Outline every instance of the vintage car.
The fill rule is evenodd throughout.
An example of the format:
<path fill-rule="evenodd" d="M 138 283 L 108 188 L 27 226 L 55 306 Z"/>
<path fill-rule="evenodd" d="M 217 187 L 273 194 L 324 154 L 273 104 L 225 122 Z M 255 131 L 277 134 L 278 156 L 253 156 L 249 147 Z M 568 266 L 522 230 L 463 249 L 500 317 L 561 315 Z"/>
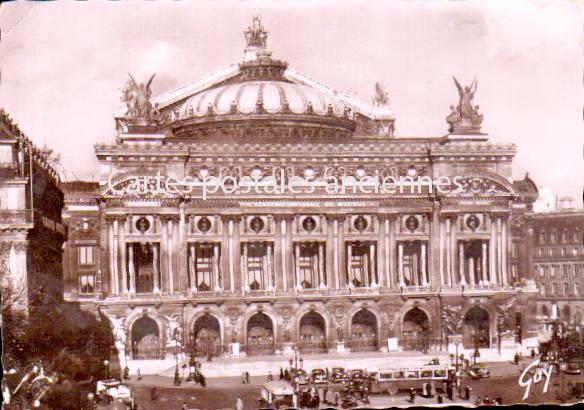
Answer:
<path fill-rule="evenodd" d="M 328 379 L 328 377 L 326 371 L 322 369 L 318 368 L 311 370 L 311 377 L 312 383 L 319 384 L 327 383 Z"/>
<path fill-rule="evenodd" d="M 100 380 L 96 384 L 96 395 L 99 400 L 106 403 L 110 403 L 114 401 L 121 401 L 132 409 L 134 408 L 134 399 L 133 394 L 130 388 L 119 380 L 116 379 Z"/>
<path fill-rule="evenodd" d="M 291 379 L 295 382 L 301 385 L 308 384 L 309 382 L 309 378 L 306 371 L 302 369 L 292 369 L 291 374 Z"/>
<path fill-rule="evenodd" d="M 473 379 L 478 379 L 489 378 L 490 376 L 490 372 L 489 370 L 484 363 L 477 363 L 470 367 L 468 371 L 468 375 Z"/>
<path fill-rule="evenodd" d="M 270 408 L 290 408 L 293 404 L 294 387 L 287 381 L 278 380 L 276 381 L 271 381 L 263 384 L 261 388 L 261 395 L 260 404 L 262 407 L 271 406 Z"/>
<path fill-rule="evenodd" d="M 331 372 L 331 376 L 330 378 L 332 383 L 342 383 L 346 381 L 348 377 L 346 372 L 344 368 L 340 367 L 334 367 Z"/>
<path fill-rule="evenodd" d="M 581 366 L 579 363 L 575 362 L 569 362 L 566 369 L 564 372 L 567 374 L 574 375 L 578 375 L 582 374 L 582 371 Z"/>

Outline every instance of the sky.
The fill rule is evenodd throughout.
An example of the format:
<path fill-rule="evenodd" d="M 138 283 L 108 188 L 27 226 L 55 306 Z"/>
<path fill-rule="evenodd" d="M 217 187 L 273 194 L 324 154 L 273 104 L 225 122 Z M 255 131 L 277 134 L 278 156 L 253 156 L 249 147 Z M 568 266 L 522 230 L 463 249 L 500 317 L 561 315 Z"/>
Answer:
<path fill-rule="evenodd" d="M 93 150 L 96 142 L 114 143 L 115 135 L 113 114 L 120 103 L 120 91 L 130 72 L 141 82 L 154 73 L 153 94 L 163 94 L 241 59 L 245 45 L 243 30 L 251 23 L 252 15 L 259 14 L 269 34 L 268 44 L 275 58 L 286 60 L 297 72 L 371 102 L 376 80 L 385 84 L 396 119 L 396 137 L 438 137 L 447 134 L 446 115 L 459 98 L 451 76 L 468 85 L 476 77 L 479 81 L 475 101 L 484 117 L 482 131 L 488 133 L 492 141 L 516 143 L 519 151 L 514 161 L 514 178 L 521 180 L 527 171 L 538 185 L 550 188 L 559 196 L 569 195 L 580 201 L 584 184 L 583 137 L 583 1 L 447 1 L 341 1 L 172 1 L 13 2 L 0 5 L 2 37 L 0 44 L 0 106 L 7 110 L 27 135 L 40 147 L 45 144 L 61 154 L 62 162 L 70 176 L 86 179 L 97 178 L 98 166 Z"/>

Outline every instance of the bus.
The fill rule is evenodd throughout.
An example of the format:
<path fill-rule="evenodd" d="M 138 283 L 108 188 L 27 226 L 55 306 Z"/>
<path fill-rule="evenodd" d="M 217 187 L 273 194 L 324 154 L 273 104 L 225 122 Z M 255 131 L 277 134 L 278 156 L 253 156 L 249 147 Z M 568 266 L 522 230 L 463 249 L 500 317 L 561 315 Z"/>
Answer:
<path fill-rule="evenodd" d="M 449 365 L 423 365 L 425 366 L 407 367 L 396 367 L 384 369 L 379 369 L 370 380 L 370 392 L 374 394 L 379 393 L 386 393 L 397 392 L 401 390 L 408 390 L 411 388 L 420 389 L 427 382 L 446 382 L 454 371 L 453 367 Z"/>

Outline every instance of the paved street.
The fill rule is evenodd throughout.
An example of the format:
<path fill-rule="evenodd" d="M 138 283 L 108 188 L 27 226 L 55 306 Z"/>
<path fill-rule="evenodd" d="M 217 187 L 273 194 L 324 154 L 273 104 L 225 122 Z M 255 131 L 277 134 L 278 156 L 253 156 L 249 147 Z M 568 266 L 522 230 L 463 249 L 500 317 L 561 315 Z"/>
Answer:
<path fill-rule="evenodd" d="M 184 403 L 190 409 L 217 409 L 234 408 L 237 397 L 243 400 L 245 409 L 257 409 L 261 383 L 266 382 L 266 375 L 256 374 L 251 376 L 249 385 L 241 384 L 241 377 L 221 377 L 207 378 L 207 388 L 185 383 L 179 387 L 173 386 L 173 377 L 159 376 L 145 376 L 139 381 L 133 378 L 130 382 L 134 389 L 138 409 L 159 410 L 169 410 L 180 409 Z M 517 366 L 510 362 L 487 363 L 492 377 L 482 380 L 470 380 L 466 378 L 460 383 L 463 388 L 467 385 L 472 388 L 471 399 L 466 401 L 455 398 L 452 402 L 445 397 L 443 405 L 474 405 L 477 398 L 500 396 L 504 404 L 521 403 L 525 389 L 518 384 L 520 373 L 532 360 L 526 358 Z M 542 393 L 543 383 L 533 384 L 529 397 L 523 402 L 532 404 L 550 402 L 557 402 L 561 390 L 560 375 L 553 374 L 547 394 Z M 385 395 L 371 395 L 369 408 L 405 407 L 412 406 L 407 395 L 399 395 L 392 397 Z M 572 376 L 564 375 L 565 390 L 567 394 L 569 383 L 584 382 L 584 376 Z M 437 398 L 426 399 L 418 396 L 414 404 L 438 406 Z M 158 399 L 151 400 L 154 385 Z M 431 356 L 421 357 L 428 360 Z"/>

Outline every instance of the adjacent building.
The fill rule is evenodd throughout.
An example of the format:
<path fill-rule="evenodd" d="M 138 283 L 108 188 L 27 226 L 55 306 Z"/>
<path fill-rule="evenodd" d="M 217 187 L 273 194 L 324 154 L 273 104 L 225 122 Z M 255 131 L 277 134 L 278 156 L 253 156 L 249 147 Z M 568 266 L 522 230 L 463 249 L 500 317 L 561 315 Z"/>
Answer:
<path fill-rule="evenodd" d="M 139 85 L 132 77 L 123 90 L 124 107 L 116 113 L 117 141 L 94 146 L 101 174 L 99 183 L 82 182 L 67 184 L 64 214 L 70 233 L 64 260 L 65 298 L 93 311 L 109 315 L 115 330 L 118 348 L 129 359 L 159 359 L 176 347 L 220 354 L 238 348 L 249 355 L 271 354 L 297 346 L 301 352 L 437 349 L 446 348 L 449 334 L 462 334 L 465 347 L 495 348 L 504 336 L 523 341 L 536 337 L 536 289 L 528 274 L 527 218 L 538 191 L 531 179 L 511 180 L 515 145 L 495 143 L 479 130 L 482 117 L 471 103 L 477 83 L 459 88 L 460 102 L 449 115 L 450 133 L 434 138 L 395 138 L 395 119 L 381 84 L 373 105 L 337 91 L 290 68 L 286 62 L 273 58 L 267 47 L 267 34 L 257 17 L 245 33 L 247 45 L 243 59 L 194 82 L 150 100 L 150 81 Z M 379 190 L 382 181 L 417 181 L 421 176 L 432 182 L 416 189 Z M 438 177 L 451 178 L 443 183 L 444 193 L 435 189 Z M 346 190 L 334 189 L 334 180 L 346 183 Z"/>
<path fill-rule="evenodd" d="M 538 308 L 538 319 L 543 328 L 548 328 L 556 320 L 569 324 L 580 326 L 584 325 L 584 211 L 580 209 L 566 208 L 560 208 L 555 211 L 544 213 L 533 214 L 533 240 L 531 256 L 533 269 L 533 276 L 539 289 Z"/>
<path fill-rule="evenodd" d="M 27 308 L 31 299 L 41 287 L 53 296 L 61 299 L 63 293 L 62 280 L 62 249 L 66 236 L 66 230 L 60 219 L 65 197 L 59 187 L 59 175 L 54 165 L 54 159 L 50 150 L 37 148 L 22 132 L 4 110 L 0 110 L 0 271 L 4 285 L 10 284 L 14 302 Z"/>

